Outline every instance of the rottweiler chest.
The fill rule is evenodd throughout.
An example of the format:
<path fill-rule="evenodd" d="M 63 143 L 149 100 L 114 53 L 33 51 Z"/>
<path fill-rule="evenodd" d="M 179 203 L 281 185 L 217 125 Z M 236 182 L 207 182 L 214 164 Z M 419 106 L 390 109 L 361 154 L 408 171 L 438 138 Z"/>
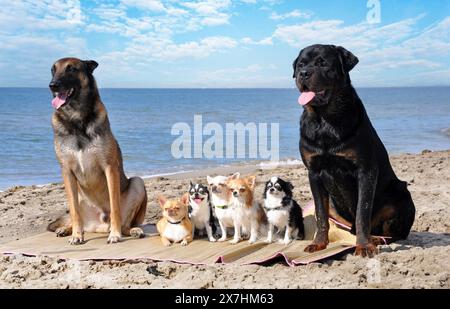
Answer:
<path fill-rule="evenodd" d="M 358 195 L 357 175 L 358 171 L 356 156 L 349 151 L 344 153 L 342 152 L 338 154 L 309 154 L 308 159 L 303 155 L 305 164 L 310 172 L 320 178 L 321 182 L 328 193 L 334 206 L 340 215 L 348 220 L 352 220 L 356 206 Z"/>
<path fill-rule="evenodd" d="M 321 174 L 325 173 L 331 176 L 348 175 L 355 175 L 358 168 L 357 164 L 356 155 L 351 151 L 342 152 L 338 153 L 320 153 L 322 154 L 306 151 L 302 151 L 302 157 L 305 164 L 309 171 L 317 174 Z"/>

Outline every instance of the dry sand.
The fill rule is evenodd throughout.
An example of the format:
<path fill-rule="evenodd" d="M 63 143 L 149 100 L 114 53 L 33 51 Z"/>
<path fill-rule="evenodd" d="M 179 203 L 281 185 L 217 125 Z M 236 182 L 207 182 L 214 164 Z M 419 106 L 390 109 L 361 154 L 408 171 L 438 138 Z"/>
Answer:
<path fill-rule="evenodd" d="M 425 152 L 420 155 L 405 154 L 391 157 L 392 163 L 399 178 L 408 182 L 417 209 L 416 220 L 408 240 L 380 247 L 380 254 L 373 259 L 363 259 L 349 254 L 339 259 L 292 268 L 279 263 L 266 266 L 238 266 L 222 265 L 200 266 L 182 265 L 166 262 L 138 261 L 131 262 L 117 261 L 65 261 L 49 257 L 0 256 L 0 288 L 176 288 L 379 288 L 450 288 L 450 151 L 438 152 Z M 0 244 L 42 232 L 51 220 L 64 213 L 67 207 L 62 184 L 51 184 L 46 186 L 16 187 L 0 193 Z M 190 179 L 205 182 L 205 175 L 238 171 L 245 173 L 255 172 L 259 179 L 258 194 L 262 192 L 261 183 L 275 174 L 290 180 L 295 184 L 295 197 L 304 206 L 311 198 L 305 167 L 298 165 L 282 166 L 272 170 L 262 170 L 249 164 L 171 176 L 146 179 L 149 201 L 146 220 L 154 224 L 160 216 L 155 199 L 157 193 L 162 192 L 171 197 L 178 197 L 185 191 Z"/>

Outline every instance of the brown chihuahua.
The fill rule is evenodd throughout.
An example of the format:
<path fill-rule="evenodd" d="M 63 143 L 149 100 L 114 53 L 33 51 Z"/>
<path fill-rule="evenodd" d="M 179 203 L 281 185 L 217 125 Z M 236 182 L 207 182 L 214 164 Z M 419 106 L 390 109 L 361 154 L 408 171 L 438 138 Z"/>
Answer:
<path fill-rule="evenodd" d="M 191 220 L 190 222 L 188 214 L 189 195 L 185 194 L 180 200 L 167 200 L 164 196 L 160 195 L 158 199 L 159 204 L 163 211 L 163 218 L 160 219 L 157 224 L 157 229 L 161 237 L 161 240 L 164 246 L 170 246 L 174 243 L 181 242 L 181 246 L 185 246 L 193 240 L 192 230 L 193 231 Z"/>

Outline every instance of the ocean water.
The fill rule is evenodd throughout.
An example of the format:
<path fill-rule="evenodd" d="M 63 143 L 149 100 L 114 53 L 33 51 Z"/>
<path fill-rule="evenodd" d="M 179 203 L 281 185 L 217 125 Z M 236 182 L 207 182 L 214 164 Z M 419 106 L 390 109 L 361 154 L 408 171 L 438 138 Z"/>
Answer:
<path fill-rule="evenodd" d="M 298 158 L 299 120 L 302 109 L 297 103 L 298 92 L 294 89 L 101 89 L 101 97 L 107 108 L 113 131 L 122 148 L 125 169 L 128 175 L 151 175 L 199 169 L 244 160 L 240 159 L 175 159 L 171 152 L 171 145 L 177 137 L 171 134 L 172 125 L 179 122 L 188 123 L 193 130 L 194 114 L 202 114 L 203 124 L 214 121 L 225 127 L 225 123 L 279 123 L 280 158 Z M 59 166 L 55 157 L 53 146 L 51 95 L 47 88 L 0 88 L 0 190 L 16 185 L 42 184 L 61 181 Z M 428 88 L 382 88 L 358 89 L 372 122 L 390 153 L 417 153 L 424 149 L 437 150 L 450 149 L 450 87 L 432 87 Z"/>

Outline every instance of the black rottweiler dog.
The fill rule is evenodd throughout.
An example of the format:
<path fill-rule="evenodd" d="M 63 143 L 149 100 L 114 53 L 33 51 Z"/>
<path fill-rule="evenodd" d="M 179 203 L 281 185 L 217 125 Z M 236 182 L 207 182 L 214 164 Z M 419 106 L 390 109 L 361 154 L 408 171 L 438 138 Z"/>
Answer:
<path fill-rule="evenodd" d="M 296 83 L 301 93 L 299 103 L 305 107 L 300 122 L 300 150 L 302 159 L 309 172 L 309 181 L 315 204 L 318 231 L 312 244 L 304 250 L 311 253 L 323 249 L 328 245 L 329 215 L 343 223 L 351 225 L 353 234 L 357 237 L 355 255 L 372 256 L 377 252 L 376 241 L 371 235 L 392 237 L 392 241 L 407 238 L 415 217 L 415 207 L 405 182 L 399 180 L 392 169 L 386 149 L 378 136 L 369 119 L 362 102 L 351 84 L 349 73 L 359 61 L 353 54 L 342 47 L 331 45 L 313 45 L 302 50 L 293 64 Z"/>

